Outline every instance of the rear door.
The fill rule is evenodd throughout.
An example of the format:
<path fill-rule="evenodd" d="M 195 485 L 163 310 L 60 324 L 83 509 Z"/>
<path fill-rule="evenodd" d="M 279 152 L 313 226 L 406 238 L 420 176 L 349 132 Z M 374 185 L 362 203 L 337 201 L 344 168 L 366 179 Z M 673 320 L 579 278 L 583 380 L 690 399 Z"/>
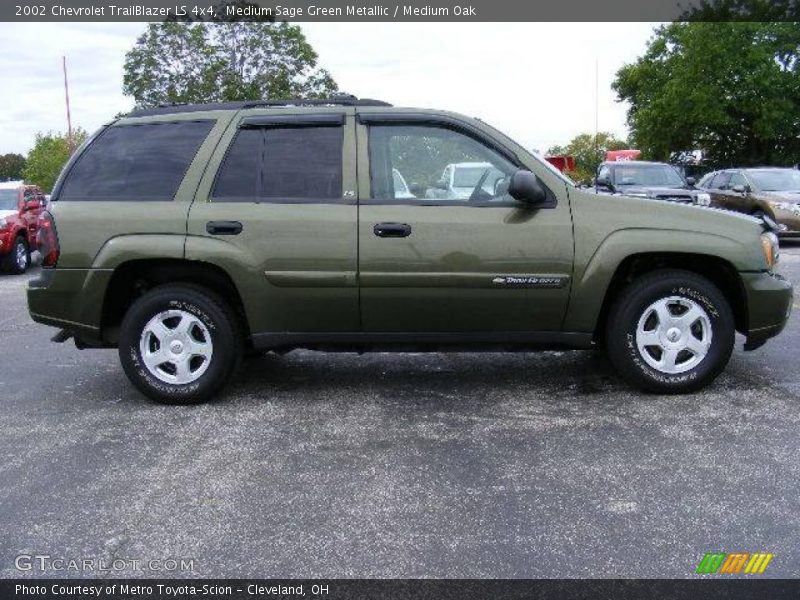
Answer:
<path fill-rule="evenodd" d="M 357 212 L 353 108 L 309 110 L 282 108 L 242 110 L 232 121 L 210 159 L 189 214 L 186 258 L 215 263 L 230 274 L 241 294 L 255 341 L 277 344 L 291 333 L 354 332 L 359 330 L 358 308 L 356 216 Z"/>
<path fill-rule="evenodd" d="M 359 172 L 359 258 L 362 322 L 365 333 L 434 334 L 466 333 L 487 339 L 497 333 L 555 331 L 560 329 L 569 293 L 573 254 L 571 218 L 563 182 L 558 198 L 550 189 L 548 205 L 534 209 L 516 202 L 507 193 L 508 177 L 519 167 L 518 158 L 503 151 L 497 142 L 450 119 L 439 120 L 428 115 L 419 118 L 375 113 L 359 115 L 358 134 Z M 398 171 L 407 182 L 412 196 L 399 193 L 392 184 L 392 171 Z M 445 190 L 438 180 L 449 164 L 458 180 Z M 452 189 L 471 189 L 466 199 Z"/>

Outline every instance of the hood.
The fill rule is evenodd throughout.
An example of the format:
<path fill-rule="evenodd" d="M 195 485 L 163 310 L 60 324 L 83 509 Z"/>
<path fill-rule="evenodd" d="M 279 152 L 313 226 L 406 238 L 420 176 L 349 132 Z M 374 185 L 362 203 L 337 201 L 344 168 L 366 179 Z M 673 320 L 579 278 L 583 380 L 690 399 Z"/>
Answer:
<path fill-rule="evenodd" d="M 795 203 L 800 203 L 800 191 L 781 192 L 775 191 L 777 192 L 764 192 L 763 194 L 767 199 L 775 201 L 775 200 L 784 202 Z"/>
<path fill-rule="evenodd" d="M 735 239 L 751 231 L 763 232 L 763 221 L 747 214 L 711 206 L 701 206 L 691 202 L 655 202 L 649 197 L 637 197 L 628 195 L 628 191 L 611 195 L 594 193 L 593 190 L 578 190 L 582 199 L 586 199 L 586 207 L 593 207 L 602 203 L 602 210 L 608 213 L 611 220 L 616 227 L 641 227 L 706 232 L 712 231 L 718 234 Z M 699 193 L 695 190 L 663 189 L 687 195 Z"/>

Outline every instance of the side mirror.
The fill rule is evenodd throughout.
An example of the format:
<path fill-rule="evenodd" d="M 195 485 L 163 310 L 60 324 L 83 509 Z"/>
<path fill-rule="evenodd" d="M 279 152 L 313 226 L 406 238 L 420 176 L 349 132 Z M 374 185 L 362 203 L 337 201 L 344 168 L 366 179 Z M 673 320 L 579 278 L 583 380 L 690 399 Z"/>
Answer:
<path fill-rule="evenodd" d="M 440 179 L 434 183 L 432 187 L 436 189 L 442 190 L 446 190 L 448 189 L 448 185 L 446 181 Z"/>
<path fill-rule="evenodd" d="M 687 177 L 686 179 L 686 183 L 690 186 L 694 186 L 696 182 L 696 179 L 693 177 Z"/>
<path fill-rule="evenodd" d="M 517 170 L 512 176 L 508 188 L 508 194 L 516 200 L 533 205 L 538 205 L 546 202 L 546 192 L 534 174 L 527 170 Z"/>
<path fill-rule="evenodd" d="M 738 184 L 739 185 L 734 185 L 731 189 L 734 193 L 744 194 L 750 191 L 749 186 Z"/>

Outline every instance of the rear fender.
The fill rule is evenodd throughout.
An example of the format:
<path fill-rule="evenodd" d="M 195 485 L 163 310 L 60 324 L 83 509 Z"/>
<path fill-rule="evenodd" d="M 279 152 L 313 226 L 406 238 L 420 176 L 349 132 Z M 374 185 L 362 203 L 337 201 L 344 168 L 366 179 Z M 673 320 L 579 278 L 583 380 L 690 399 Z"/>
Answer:
<path fill-rule="evenodd" d="M 239 293 L 250 329 L 257 332 L 263 328 L 261 318 L 270 300 L 262 265 L 255 255 L 224 239 L 189 235 L 186 239 L 184 259 L 211 264 L 219 268 L 228 275 Z"/>
<path fill-rule="evenodd" d="M 107 241 L 96 255 L 91 265 L 91 269 L 113 270 L 123 263 L 134 260 L 151 259 L 182 259 L 184 254 L 185 235 L 165 234 L 132 234 L 114 237 Z"/>

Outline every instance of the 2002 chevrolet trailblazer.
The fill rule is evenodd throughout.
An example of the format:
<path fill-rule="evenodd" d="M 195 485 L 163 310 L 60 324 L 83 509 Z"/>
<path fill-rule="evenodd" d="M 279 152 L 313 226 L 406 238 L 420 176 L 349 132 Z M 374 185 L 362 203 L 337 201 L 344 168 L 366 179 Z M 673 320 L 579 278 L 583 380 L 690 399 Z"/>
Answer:
<path fill-rule="evenodd" d="M 63 329 L 53 340 L 75 339 L 77 347 L 117 347 L 125 373 L 143 393 L 161 402 L 186 403 L 210 398 L 231 377 L 245 352 L 257 350 L 518 349 L 606 347 L 612 362 L 626 379 L 644 389 L 665 393 L 688 392 L 710 383 L 728 363 L 737 329 L 751 350 L 781 331 L 791 310 L 792 286 L 772 270 L 777 256 L 777 237 L 755 218 L 719 210 L 582 191 L 541 160 L 483 122 L 442 111 L 394 108 L 381 102 L 342 97 L 327 101 L 258 102 L 166 107 L 137 111 L 102 128 L 72 157 L 54 188 L 52 212 L 43 214 L 40 231 L 45 270 L 27 289 L 32 319 Z M 467 197 L 449 194 L 439 181 L 445 165 L 457 163 L 486 164 Z M 397 179 L 408 184 L 396 195 Z"/>

